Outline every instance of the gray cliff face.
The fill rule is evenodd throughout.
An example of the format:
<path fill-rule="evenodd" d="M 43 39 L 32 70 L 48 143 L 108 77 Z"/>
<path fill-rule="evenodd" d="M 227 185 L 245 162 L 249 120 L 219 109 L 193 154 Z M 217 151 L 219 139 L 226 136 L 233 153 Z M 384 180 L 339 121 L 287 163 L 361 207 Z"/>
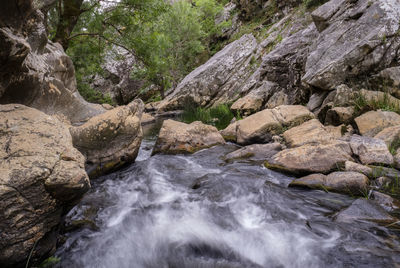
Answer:
<path fill-rule="evenodd" d="M 390 93 L 398 95 L 398 76 L 396 70 L 399 60 L 400 37 L 399 37 L 400 5 L 399 0 L 385 0 L 373 2 L 366 0 L 353 1 L 343 0 L 331 0 L 310 13 L 303 13 L 290 8 L 296 5 L 291 2 L 281 8 L 291 11 L 267 31 L 267 38 L 248 47 L 247 54 L 233 52 L 243 50 L 240 44 L 249 40 L 249 36 L 244 36 L 238 41 L 233 42 L 206 63 L 187 76 L 161 105 L 159 110 L 170 110 L 182 107 L 184 100 L 190 99 L 200 106 L 210 106 L 217 103 L 233 101 L 242 96 L 231 108 L 246 115 L 267 108 L 273 108 L 280 105 L 306 103 L 313 92 L 319 94 L 322 102 L 326 92 L 336 89 L 342 83 L 355 88 L 369 84 L 369 87 L 377 87 L 382 81 L 391 86 Z M 245 6 L 251 9 L 251 4 L 261 5 L 265 9 L 269 8 L 260 1 L 239 1 L 238 7 Z M 253 58 L 260 65 L 254 67 L 248 58 Z"/>
<path fill-rule="evenodd" d="M 105 111 L 100 105 L 90 104 L 83 100 L 76 88 L 75 72 L 71 60 L 64 52 L 61 46 L 48 41 L 43 15 L 39 8 L 43 8 L 45 4 L 51 4 L 51 0 L 39 5 L 36 1 L 22 0 L 20 1 L 8 1 L 7 6 L 0 14 L 0 104 L 19 103 L 38 109 L 48 114 L 60 114 L 64 116 L 72 123 L 79 123 L 87 120 L 91 117 Z"/>
<path fill-rule="evenodd" d="M 353 80 L 357 80 L 361 77 L 376 73 L 399 62 L 398 50 L 400 46 L 400 37 L 398 36 L 400 15 L 400 2 L 396 0 L 373 1 L 363 0 L 355 1 L 333 0 L 319 8 L 312 13 L 313 20 L 319 31 L 318 39 L 310 46 L 310 54 L 307 59 L 305 74 L 302 79 L 305 83 L 323 90 L 329 90 L 341 84 Z"/>

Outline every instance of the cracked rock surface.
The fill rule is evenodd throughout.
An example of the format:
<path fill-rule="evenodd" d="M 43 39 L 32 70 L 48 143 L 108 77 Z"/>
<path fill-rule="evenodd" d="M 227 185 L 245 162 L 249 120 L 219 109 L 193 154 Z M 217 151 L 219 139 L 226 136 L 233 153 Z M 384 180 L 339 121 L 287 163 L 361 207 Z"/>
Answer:
<path fill-rule="evenodd" d="M 56 230 L 66 205 L 75 203 L 90 187 L 90 183 L 84 168 L 84 156 L 72 146 L 72 139 L 68 129 L 58 120 L 35 109 L 18 104 L 0 105 L 0 267 L 17 267 L 25 264 L 33 247 L 31 261 L 36 260 L 42 256 L 52 252 L 55 248 L 56 240 Z"/>

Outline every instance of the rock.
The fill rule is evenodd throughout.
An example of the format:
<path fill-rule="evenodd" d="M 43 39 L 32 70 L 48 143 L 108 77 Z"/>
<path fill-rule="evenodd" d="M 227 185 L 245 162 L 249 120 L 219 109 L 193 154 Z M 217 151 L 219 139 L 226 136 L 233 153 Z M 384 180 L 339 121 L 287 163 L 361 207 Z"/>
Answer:
<path fill-rule="evenodd" d="M 314 23 L 320 32 L 312 47 L 311 52 L 307 59 L 304 75 L 302 81 L 312 86 L 325 90 L 329 90 L 346 81 L 356 81 L 360 75 L 379 70 L 392 66 L 397 62 L 396 53 L 400 46 L 396 34 L 399 30 L 400 8 L 396 0 L 368 1 L 370 0 L 348 1 L 333 0 L 323 5 L 313 12 Z"/>
<path fill-rule="evenodd" d="M 388 127 L 384 129 L 374 136 L 375 139 L 379 139 L 384 141 L 388 147 L 391 146 L 392 143 L 400 139 L 400 125 L 395 125 L 397 126 Z"/>
<path fill-rule="evenodd" d="M 193 153 L 201 149 L 208 148 L 217 145 L 225 143 L 224 139 L 215 127 L 204 124 L 198 121 L 188 124 L 168 119 L 164 121 L 152 153 L 152 155 L 159 153 L 175 154 L 184 153 Z"/>
<path fill-rule="evenodd" d="M 398 169 L 400 169 L 400 148 L 398 149 L 397 149 L 395 154 L 394 157 L 394 167 Z"/>
<path fill-rule="evenodd" d="M 317 92 L 311 95 L 307 104 L 307 108 L 311 111 L 313 111 L 315 110 L 322 105 L 323 101 L 324 101 L 328 94 L 328 92 L 324 91 L 320 92 Z"/>
<path fill-rule="evenodd" d="M 327 143 L 335 139 L 335 137 L 329 133 L 321 123 L 316 119 L 312 119 L 296 127 L 291 128 L 283 133 L 283 137 L 290 148 L 291 147 L 296 147 L 311 143 L 314 144 Z"/>
<path fill-rule="evenodd" d="M 128 163 L 134 162 L 140 146 L 143 135 L 141 125 L 141 118 L 144 105 L 139 99 L 125 106 L 121 106 L 100 115 L 94 117 L 84 124 L 80 126 L 70 128 L 74 146 L 83 153 L 86 158 L 86 169 L 90 177 L 94 178 L 109 172 Z"/>
<path fill-rule="evenodd" d="M 121 105 L 127 104 L 140 94 L 140 89 L 144 87 L 146 82 L 145 80 L 137 79 L 132 79 L 131 73 L 140 66 L 143 64 L 136 59 L 133 54 L 119 47 L 114 47 L 111 52 L 110 49 L 104 56 L 104 62 L 101 66 L 102 72 L 92 77 L 86 77 L 85 79 L 92 88 L 106 96 L 110 96 L 113 101 Z M 140 96 L 144 101 L 143 96 Z"/>
<path fill-rule="evenodd" d="M 141 123 L 143 125 L 150 124 L 156 121 L 156 118 L 152 115 L 148 113 L 144 113 L 142 114 Z"/>
<path fill-rule="evenodd" d="M 332 141 L 331 143 L 325 144 L 308 144 L 298 147 L 284 150 L 273 156 L 271 160 L 265 162 L 265 166 L 271 169 L 288 173 L 300 175 L 314 173 L 323 173 L 325 174 L 342 167 L 346 161 L 352 160 L 350 147 L 348 143 L 343 141 Z"/>
<path fill-rule="evenodd" d="M 358 220 L 379 221 L 392 221 L 393 219 L 385 210 L 378 205 L 371 201 L 367 200 L 363 198 L 360 198 L 355 201 L 347 208 L 343 210 L 337 215 L 335 220 L 338 222 L 348 222 L 353 223 Z"/>
<path fill-rule="evenodd" d="M 393 162 L 393 157 L 389 151 L 387 146 L 382 140 L 366 137 L 359 136 L 357 135 L 353 135 L 350 140 L 350 146 L 354 154 L 359 157 L 362 164 L 382 164 L 391 165 Z"/>
<path fill-rule="evenodd" d="M 325 122 L 327 116 L 327 112 L 332 109 L 336 107 L 348 107 L 353 105 L 355 96 L 355 93 L 351 88 L 344 84 L 341 84 L 327 94 L 320 107 L 314 111 L 314 112 L 320 120 L 321 122 Z"/>
<path fill-rule="evenodd" d="M 228 154 L 225 156 L 225 160 L 228 161 L 238 159 L 245 159 L 250 158 L 254 160 L 263 160 L 268 159 L 270 158 L 281 150 L 281 145 L 278 143 L 272 143 L 270 144 L 254 144 L 246 146 Z"/>
<path fill-rule="evenodd" d="M 374 136 L 384 129 L 391 126 L 400 125 L 400 115 L 394 112 L 384 111 L 377 110 L 379 111 L 370 111 L 354 119 L 359 131 L 361 135 L 370 137 Z"/>
<path fill-rule="evenodd" d="M 334 172 L 326 176 L 327 175 L 322 174 L 314 174 L 303 177 L 295 180 L 291 182 L 289 186 L 299 186 L 306 187 L 314 189 L 321 189 L 327 191 L 331 191 L 349 194 L 354 195 L 363 196 L 367 193 L 369 180 L 366 176 L 360 173 L 354 172 Z"/>
<path fill-rule="evenodd" d="M 239 144 L 264 143 L 271 141 L 273 135 L 282 133 L 283 127 L 293 127 L 313 118 L 314 116 L 306 107 L 298 105 L 282 105 L 284 106 L 279 106 L 273 109 L 266 109 L 237 122 L 237 141 Z"/>
<path fill-rule="evenodd" d="M 55 251 L 57 228 L 67 207 L 73 205 L 90 187 L 90 183 L 84 168 L 84 157 L 72 145 L 71 136 L 67 127 L 56 119 L 37 110 L 21 105 L 9 104 L 0 106 L 0 231 L 0 267 L 17 267 L 25 265 L 32 248 L 36 245 L 32 252 L 31 263 Z"/>
<path fill-rule="evenodd" d="M 106 110 L 100 105 L 87 103 L 79 94 L 76 87 L 75 73 L 72 61 L 64 52 L 60 45 L 47 40 L 46 28 L 44 24 L 44 16 L 35 3 L 39 1 L 24 0 L 2 7 L 8 12 L 0 12 L 0 90 L 0 104 L 13 103 L 20 103 L 37 109 L 51 115 L 62 114 L 72 123 L 81 123 L 96 115 L 102 113 Z"/>
<path fill-rule="evenodd" d="M 314 11 L 311 15 L 314 22 L 319 32 L 321 32 L 329 26 L 329 20 L 338 10 L 343 4 L 345 4 L 346 0 L 331 0 L 333 1 L 329 1 Z"/>
<path fill-rule="evenodd" d="M 387 92 L 397 98 L 400 98 L 400 66 L 395 66 L 397 67 L 390 67 L 385 69 L 381 71 L 376 75 L 374 75 L 370 82 L 371 83 L 370 87 L 376 90 L 378 89 L 381 91 Z"/>
<path fill-rule="evenodd" d="M 158 107 L 158 112 L 180 109 L 184 107 L 185 103 L 193 103 L 199 106 L 211 105 L 217 103 L 226 103 L 234 100 L 237 96 L 234 89 L 241 85 L 248 76 L 251 70 L 247 68 L 257 44 L 257 42 L 253 35 L 249 34 L 243 36 L 238 40 L 234 41 L 216 54 L 204 64 L 197 68 L 184 78 L 178 85 L 175 90 L 162 101 Z"/>
<path fill-rule="evenodd" d="M 250 92 L 250 93 L 234 102 L 231 107 L 231 110 L 235 113 L 239 112 L 241 114 L 246 116 L 254 113 L 261 110 L 264 106 L 266 101 L 271 97 L 272 93 L 276 91 L 277 84 L 267 81 L 261 85 L 259 88 Z M 271 108 L 275 108 L 275 106 Z M 268 108 L 270 107 L 265 107 Z"/>
<path fill-rule="evenodd" d="M 355 112 L 353 107 L 332 107 L 334 108 L 328 110 L 326 114 L 325 123 L 326 124 L 328 124 L 336 126 L 343 124 L 347 124 L 351 122 L 353 118 L 354 112 Z"/>
<path fill-rule="evenodd" d="M 265 108 L 272 109 L 281 105 L 287 105 L 289 104 L 288 95 L 282 92 L 283 91 L 278 91 L 269 99 L 265 106 Z"/>
<path fill-rule="evenodd" d="M 373 171 L 370 167 L 366 166 L 350 161 L 346 161 L 345 164 L 345 171 L 350 172 L 356 172 L 366 175 L 364 176 L 372 177 Z"/>
<path fill-rule="evenodd" d="M 400 202 L 396 201 L 390 196 L 381 192 L 373 191 L 372 197 L 373 199 L 372 200 L 386 210 L 386 211 L 391 212 L 395 209 L 398 209 L 400 204 L 398 203 Z"/>
<path fill-rule="evenodd" d="M 237 140 L 236 127 L 237 129 L 237 121 L 234 122 L 230 124 L 224 129 L 219 132 L 226 141 L 236 142 Z"/>
<path fill-rule="evenodd" d="M 346 135 L 348 136 L 352 132 L 352 128 L 351 125 L 346 126 L 342 124 L 343 125 L 337 126 L 329 126 L 331 125 L 325 126 L 325 130 L 329 133 L 329 135 L 335 138 L 335 139 L 339 139 Z"/>

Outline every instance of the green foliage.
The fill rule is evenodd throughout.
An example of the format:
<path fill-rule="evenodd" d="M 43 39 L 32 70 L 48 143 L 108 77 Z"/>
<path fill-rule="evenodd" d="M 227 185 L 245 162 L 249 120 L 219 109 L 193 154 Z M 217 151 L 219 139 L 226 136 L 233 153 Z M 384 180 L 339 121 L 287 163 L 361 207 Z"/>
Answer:
<path fill-rule="evenodd" d="M 86 0 L 81 8 L 88 11 L 82 12 L 76 25 L 69 39 L 69 46 L 67 52 L 71 57 L 74 63 L 77 77 L 78 89 L 85 98 L 98 99 L 100 97 L 89 90 L 87 84 L 87 78 L 96 74 L 102 74 L 102 65 L 106 56 L 113 53 L 119 55 L 121 49 L 133 54 L 143 65 L 132 73 L 132 76 L 138 79 L 143 79 L 158 86 L 162 95 L 165 90 L 178 83 L 181 79 L 202 62 L 199 56 L 203 55 L 209 55 L 209 47 L 212 38 L 220 33 L 225 24 L 215 25 L 215 18 L 224 8 L 218 0 L 193 0 L 191 4 L 185 0 L 181 0 L 172 4 L 164 0 L 132 0 L 110 1 L 100 4 L 98 0 Z M 58 20 L 57 8 L 52 8 L 48 14 L 49 36 L 54 36 Z"/>
<path fill-rule="evenodd" d="M 353 101 L 353 103 L 355 110 L 356 114 L 360 114 L 368 111 L 382 109 L 380 110 L 396 112 L 400 114 L 400 108 L 399 104 L 391 100 L 389 94 L 385 93 L 382 98 L 376 98 L 372 99 L 367 97 L 360 93 L 358 94 L 357 94 Z"/>
<path fill-rule="evenodd" d="M 308 8 L 311 8 L 319 6 L 329 1 L 330 0 L 303 0 L 304 5 Z"/>
<path fill-rule="evenodd" d="M 389 148 L 390 153 L 393 155 L 395 155 L 398 148 L 400 148 L 400 139 L 398 136 L 397 139 L 396 137 L 390 145 Z"/>
<path fill-rule="evenodd" d="M 229 108 L 229 105 L 225 104 L 221 104 L 215 107 L 207 108 L 196 107 L 193 105 L 186 105 L 186 106 L 182 115 L 182 120 L 187 123 L 190 123 L 196 121 L 200 121 L 206 124 L 214 125 L 218 130 L 223 129 L 227 127 L 235 116 L 234 115 Z"/>
<path fill-rule="evenodd" d="M 93 89 L 86 83 L 82 82 L 83 83 L 78 83 L 78 89 L 83 98 L 89 102 L 102 104 L 107 103 L 105 104 L 115 105 L 110 95 L 104 95 L 98 91 L 97 91 Z"/>
<path fill-rule="evenodd" d="M 43 261 L 39 266 L 39 268 L 50 268 L 54 266 L 55 265 L 60 262 L 61 259 L 57 257 L 51 256 L 53 257 L 50 257 Z"/>

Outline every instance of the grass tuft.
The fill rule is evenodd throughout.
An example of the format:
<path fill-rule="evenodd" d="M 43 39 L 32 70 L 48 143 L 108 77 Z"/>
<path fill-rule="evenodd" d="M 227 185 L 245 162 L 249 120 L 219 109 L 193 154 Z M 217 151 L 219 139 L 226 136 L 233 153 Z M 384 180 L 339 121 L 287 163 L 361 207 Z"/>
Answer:
<path fill-rule="evenodd" d="M 369 99 L 364 96 L 364 95 L 360 93 L 358 94 L 357 94 L 353 101 L 354 106 L 356 114 L 359 114 L 364 113 L 368 111 L 375 110 L 391 111 L 400 114 L 400 108 L 399 104 L 392 101 L 388 93 L 386 93 L 380 98 Z"/>
<path fill-rule="evenodd" d="M 216 127 L 220 130 L 226 128 L 230 124 L 231 120 L 235 117 L 227 104 L 221 104 L 215 107 L 207 108 L 196 107 L 193 105 L 186 105 L 183 112 L 182 116 L 182 120 L 186 123 L 190 123 L 196 121 L 200 121 L 206 124 L 212 125 Z"/>

